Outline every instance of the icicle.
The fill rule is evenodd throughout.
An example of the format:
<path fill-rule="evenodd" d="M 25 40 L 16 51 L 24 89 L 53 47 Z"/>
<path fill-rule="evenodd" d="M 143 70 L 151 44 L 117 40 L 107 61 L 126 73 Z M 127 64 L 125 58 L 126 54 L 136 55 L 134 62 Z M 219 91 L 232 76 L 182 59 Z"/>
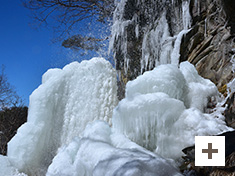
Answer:
<path fill-rule="evenodd" d="M 182 4 L 182 13 L 183 25 L 183 29 L 185 30 L 190 28 L 191 26 L 191 17 L 189 7 L 189 2 L 187 1 L 183 1 Z"/>
<path fill-rule="evenodd" d="M 176 40 L 175 41 L 174 48 L 171 55 L 171 64 L 177 65 L 179 64 L 180 52 L 180 48 L 181 42 L 183 35 L 190 31 L 191 30 L 182 30 L 177 36 Z"/>

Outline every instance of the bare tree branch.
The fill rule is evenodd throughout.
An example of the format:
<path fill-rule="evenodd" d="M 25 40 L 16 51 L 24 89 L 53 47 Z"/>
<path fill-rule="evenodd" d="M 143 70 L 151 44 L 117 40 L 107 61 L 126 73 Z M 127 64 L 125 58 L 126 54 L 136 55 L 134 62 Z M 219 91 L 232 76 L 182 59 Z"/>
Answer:
<path fill-rule="evenodd" d="M 7 80 L 7 78 L 4 72 L 5 67 L 3 66 L 2 65 L 0 76 L 0 110 L 1 110 L 7 107 L 18 106 L 24 105 L 23 104 L 22 99 L 17 95 L 14 89 L 9 83 Z"/>
<path fill-rule="evenodd" d="M 26 8 L 31 9 L 34 18 L 35 20 L 40 21 L 40 25 L 43 21 L 43 23 L 47 24 L 47 19 L 48 21 L 49 17 L 54 17 L 57 21 L 58 23 L 64 25 L 60 27 L 67 27 L 66 31 L 70 31 L 72 26 L 73 26 L 81 21 L 85 19 L 92 19 L 96 18 L 99 22 L 105 23 L 106 22 L 105 18 L 110 18 L 114 9 L 114 0 L 25 0 L 23 4 Z"/>

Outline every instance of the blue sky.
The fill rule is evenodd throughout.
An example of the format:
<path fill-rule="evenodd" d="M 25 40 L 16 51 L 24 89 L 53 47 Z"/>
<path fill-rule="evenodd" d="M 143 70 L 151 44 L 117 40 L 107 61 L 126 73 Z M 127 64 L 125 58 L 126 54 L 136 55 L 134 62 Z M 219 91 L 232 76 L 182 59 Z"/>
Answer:
<path fill-rule="evenodd" d="M 0 57 L 1 65 L 4 64 L 5 66 L 5 72 L 8 78 L 9 83 L 14 86 L 19 96 L 20 96 L 25 100 L 25 104 L 28 105 L 29 97 L 33 90 L 39 86 L 41 82 L 41 76 L 47 69 L 55 67 L 61 68 L 68 63 L 76 59 L 73 57 L 69 56 L 66 49 L 60 46 L 60 43 L 53 44 L 50 39 L 53 39 L 53 30 L 46 28 L 41 28 L 37 29 L 28 24 L 33 21 L 30 15 L 30 11 L 23 7 L 20 0 L 5 0 L 1 2 L 0 11 Z"/>

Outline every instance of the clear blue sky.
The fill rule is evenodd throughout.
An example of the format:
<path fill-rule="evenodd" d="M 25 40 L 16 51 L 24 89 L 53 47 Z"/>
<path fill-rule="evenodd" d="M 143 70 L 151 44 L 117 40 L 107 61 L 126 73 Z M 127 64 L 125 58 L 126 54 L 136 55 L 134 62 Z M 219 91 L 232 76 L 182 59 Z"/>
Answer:
<path fill-rule="evenodd" d="M 29 97 L 33 90 L 39 86 L 41 82 L 41 77 L 44 72 L 48 69 L 53 67 L 57 67 L 61 68 L 68 63 L 75 59 L 68 56 L 67 50 L 60 46 L 60 43 L 54 44 L 51 41 L 53 34 L 52 30 L 44 28 L 41 28 L 37 30 L 28 24 L 33 21 L 30 15 L 30 11 L 23 7 L 20 0 L 5 0 L 1 1 L 0 10 L 0 58 L 1 64 L 5 64 L 5 72 L 8 78 L 9 83 L 15 87 L 18 94 L 20 96 L 25 100 L 25 104 L 28 105 Z"/>

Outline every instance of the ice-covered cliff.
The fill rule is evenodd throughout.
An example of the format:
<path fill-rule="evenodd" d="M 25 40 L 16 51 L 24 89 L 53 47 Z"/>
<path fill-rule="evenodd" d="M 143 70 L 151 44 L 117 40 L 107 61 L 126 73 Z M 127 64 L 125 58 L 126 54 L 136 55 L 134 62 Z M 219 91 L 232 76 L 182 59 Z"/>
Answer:
<path fill-rule="evenodd" d="M 200 75 L 211 80 L 220 88 L 227 84 L 235 77 L 232 71 L 234 67 L 234 55 L 235 51 L 234 40 L 235 16 L 233 12 L 235 7 L 235 3 L 231 0 L 156 0 L 121 0 L 114 13 L 114 23 L 112 27 L 112 36 L 109 49 L 113 51 L 117 70 L 119 74 L 121 87 L 120 92 L 120 99 L 124 97 L 124 88 L 127 81 L 135 79 L 139 75 L 148 70 L 152 70 L 156 66 L 162 64 L 171 63 L 178 64 L 179 62 L 187 60 L 195 65 Z"/>

